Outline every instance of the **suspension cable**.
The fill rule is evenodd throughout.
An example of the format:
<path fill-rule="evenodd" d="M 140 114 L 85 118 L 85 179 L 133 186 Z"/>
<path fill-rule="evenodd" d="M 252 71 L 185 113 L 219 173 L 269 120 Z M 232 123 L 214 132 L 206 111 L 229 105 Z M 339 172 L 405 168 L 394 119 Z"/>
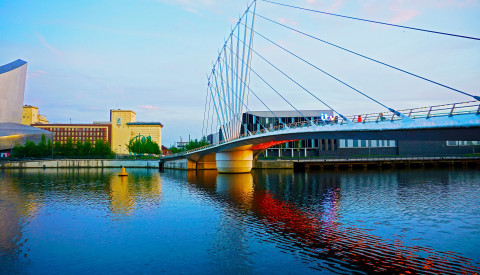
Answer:
<path fill-rule="evenodd" d="M 293 82 L 298 86 L 316 99 L 327 107 L 329 108 L 336 113 L 342 118 L 346 121 L 348 121 L 345 116 L 334 109 L 325 102 L 319 98 L 307 89 L 302 85 L 295 80 L 287 74 L 272 63 L 256 51 L 257 50 L 252 49 L 253 52 L 262 59 L 277 70 L 278 71 Z M 242 43 L 245 43 L 243 40 Z"/>
<path fill-rule="evenodd" d="M 312 124 L 313 124 L 313 122 L 305 116 L 293 105 L 272 86 L 263 78 L 255 71 L 249 66 L 250 71 L 252 72 L 258 77 L 268 86 L 276 93 L 286 102 L 298 113 L 309 122 Z"/>
<path fill-rule="evenodd" d="M 235 93 L 233 89 L 230 89 L 237 97 L 245 108 L 249 111 L 252 112 L 244 102 L 238 95 L 239 94 Z M 235 73 L 236 78 L 243 82 L 243 79 L 240 79 L 237 73 Z M 259 122 L 259 124 L 265 129 L 269 129 L 263 125 L 263 124 Z M 227 85 L 228 88 L 228 83 L 226 83 Z M 227 63 L 228 68 L 229 67 Z M 274 115 L 276 116 L 275 113 Z"/>
<path fill-rule="evenodd" d="M 389 107 L 375 99 L 357 89 L 325 71 L 321 69 L 317 66 L 313 64 L 301 57 L 292 52 L 266 37 L 263 35 L 254 30 L 251 30 L 261 37 L 266 40 L 292 55 L 297 58 L 323 73 L 355 91 L 359 93 L 381 106 L 382 106 L 390 111 L 403 118 L 407 117 L 392 108 Z"/>
<path fill-rule="evenodd" d="M 306 11 L 335 16 L 338 17 L 356 20 L 372 23 L 380 24 L 395 27 L 403 28 L 413 30 L 426 32 L 443 35 L 469 39 L 476 40 L 480 40 L 480 38 L 460 35 L 449 33 L 424 29 L 393 24 L 384 22 L 365 19 L 338 14 L 323 11 L 306 8 L 276 2 L 268 0 L 261 0 L 261 1 L 281 6 L 293 8 Z"/>
<path fill-rule="evenodd" d="M 303 35 L 324 43 L 340 49 L 351 53 L 369 60 L 386 66 L 410 75 L 432 83 L 454 91 L 468 96 L 472 97 L 477 100 L 480 100 L 480 97 L 462 91 L 448 86 L 421 76 L 407 71 L 403 69 L 396 67 L 380 61 L 369 57 L 348 49 L 332 43 L 319 38 L 296 29 L 271 19 L 265 17 L 259 14 L 255 14 L 263 19 L 286 28 Z"/>

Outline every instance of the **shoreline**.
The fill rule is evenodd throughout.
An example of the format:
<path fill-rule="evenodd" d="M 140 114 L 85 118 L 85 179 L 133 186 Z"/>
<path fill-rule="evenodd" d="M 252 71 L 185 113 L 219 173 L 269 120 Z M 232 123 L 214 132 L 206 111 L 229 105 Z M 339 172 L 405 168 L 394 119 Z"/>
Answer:
<path fill-rule="evenodd" d="M 118 168 L 122 167 L 131 168 L 138 168 L 159 169 L 159 160 L 129 160 L 107 159 L 62 159 L 60 160 L 27 160 L 5 161 L 0 161 L 0 169 L 28 169 L 32 168 L 36 169 L 57 168 Z"/>
<path fill-rule="evenodd" d="M 283 169 L 306 170 L 339 170 L 362 169 L 381 169 L 386 168 L 393 169 L 397 168 L 450 167 L 480 167 L 480 157 L 446 157 L 406 157 L 402 158 L 396 157 L 374 158 L 348 158 L 326 159 L 286 159 L 264 160 L 255 160 L 253 164 L 253 169 Z M 59 168 L 118 168 L 122 167 L 129 168 L 136 168 L 159 169 L 162 167 L 160 160 L 130 160 L 108 159 L 52 159 L 50 160 L 28 160 L 0 161 L 0 169 L 36 169 Z M 185 169 L 170 167 L 164 167 L 164 169 L 181 170 L 197 170 L 195 169 Z M 215 170 L 213 169 L 197 169 L 200 170 Z"/>

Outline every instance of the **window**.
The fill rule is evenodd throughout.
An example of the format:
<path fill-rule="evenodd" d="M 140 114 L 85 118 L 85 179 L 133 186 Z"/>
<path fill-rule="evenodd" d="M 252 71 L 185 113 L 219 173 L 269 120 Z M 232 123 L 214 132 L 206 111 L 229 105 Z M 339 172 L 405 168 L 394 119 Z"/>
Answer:
<path fill-rule="evenodd" d="M 447 141 L 446 144 L 448 146 L 469 146 L 480 145 L 480 141 Z"/>
<path fill-rule="evenodd" d="M 350 139 L 346 140 L 344 139 L 340 139 L 338 144 L 340 148 L 370 148 L 393 147 L 397 147 L 397 145 L 396 140 L 354 140 Z"/>

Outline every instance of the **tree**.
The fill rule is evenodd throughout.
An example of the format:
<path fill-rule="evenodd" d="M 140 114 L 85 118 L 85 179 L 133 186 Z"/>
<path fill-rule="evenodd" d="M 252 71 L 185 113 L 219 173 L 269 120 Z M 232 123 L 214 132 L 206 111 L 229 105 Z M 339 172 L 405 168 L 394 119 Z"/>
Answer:
<path fill-rule="evenodd" d="M 63 146 L 60 141 L 55 141 L 54 146 L 54 154 L 57 156 L 62 156 L 63 154 Z"/>
<path fill-rule="evenodd" d="M 114 154 L 111 149 L 108 143 L 107 143 L 102 139 L 97 139 L 95 142 L 95 147 L 93 150 L 93 155 L 103 157 L 112 157 Z"/>
<path fill-rule="evenodd" d="M 84 156 L 88 156 L 92 154 L 93 152 L 92 144 L 88 138 L 83 144 L 82 150 L 83 148 L 82 155 Z"/>
<path fill-rule="evenodd" d="M 43 134 L 42 134 L 40 143 L 38 145 L 37 151 L 36 153 L 38 157 L 41 156 L 47 156 L 49 152 L 48 151 L 46 139 L 46 136 Z"/>
<path fill-rule="evenodd" d="M 52 140 L 50 139 L 48 139 L 47 144 L 47 151 L 45 156 L 50 156 L 54 157 L 52 155 L 52 151 L 53 147 Z"/>
<path fill-rule="evenodd" d="M 74 147 L 73 145 L 73 141 L 71 137 L 69 137 L 68 139 L 67 137 L 67 142 L 63 145 L 62 149 L 64 157 L 65 156 L 70 157 L 74 155 L 75 153 Z"/>
<path fill-rule="evenodd" d="M 75 146 L 75 155 L 78 156 L 85 156 L 84 153 L 83 144 L 81 140 L 77 140 Z"/>
<path fill-rule="evenodd" d="M 150 136 L 146 137 L 147 138 L 143 137 L 137 136 L 131 139 L 127 145 L 127 147 L 130 153 L 137 154 L 160 154 L 160 148 L 158 144 L 152 140 Z"/>

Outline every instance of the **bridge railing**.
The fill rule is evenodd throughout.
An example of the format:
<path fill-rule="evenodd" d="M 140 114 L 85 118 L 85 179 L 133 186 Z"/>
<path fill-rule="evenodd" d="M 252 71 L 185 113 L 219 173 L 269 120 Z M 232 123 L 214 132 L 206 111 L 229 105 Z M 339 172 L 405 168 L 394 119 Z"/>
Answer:
<path fill-rule="evenodd" d="M 471 101 L 467 102 L 448 104 L 400 110 L 398 112 L 412 119 L 427 118 L 443 116 L 451 116 L 465 114 L 475 114 L 480 115 L 480 101 Z M 346 118 L 349 122 L 358 123 L 373 123 L 402 120 L 403 118 L 391 112 L 371 113 L 347 116 Z M 312 124 L 305 121 L 286 124 L 282 124 L 265 129 L 262 129 L 241 135 L 235 139 L 240 139 L 250 136 L 287 129 L 299 128 L 312 126 Z M 348 123 L 342 118 L 337 117 L 331 121 L 327 121 L 319 119 L 311 121 L 316 126 L 325 126 L 338 124 L 343 125 Z M 171 157 L 179 156 L 206 149 L 211 147 L 215 147 L 234 140 L 224 140 L 219 142 L 186 151 L 171 155 Z"/>

